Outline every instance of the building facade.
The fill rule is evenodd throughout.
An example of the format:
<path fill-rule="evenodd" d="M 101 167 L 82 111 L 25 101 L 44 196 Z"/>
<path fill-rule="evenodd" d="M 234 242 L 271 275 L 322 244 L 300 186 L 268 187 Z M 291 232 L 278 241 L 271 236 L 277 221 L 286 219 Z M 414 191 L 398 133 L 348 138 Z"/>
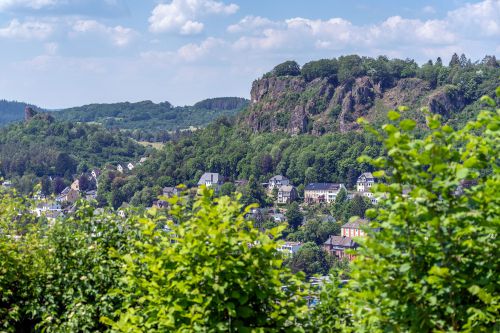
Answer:
<path fill-rule="evenodd" d="M 278 188 L 282 186 L 290 185 L 290 183 L 289 179 L 282 175 L 276 175 L 269 180 L 268 185 L 268 190 L 271 191 L 275 188 Z"/>
<path fill-rule="evenodd" d="M 283 185 L 285 186 L 280 186 L 278 189 L 277 203 L 280 204 L 287 204 L 292 202 L 297 199 L 297 192 L 294 186 L 290 185 Z"/>
<path fill-rule="evenodd" d="M 305 187 L 304 192 L 304 201 L 307 203 L 330 203 L 334 202 L 338 194 L 342 189 L 346 189 L 344 184 L 324 183 L 310 183 Z"/>

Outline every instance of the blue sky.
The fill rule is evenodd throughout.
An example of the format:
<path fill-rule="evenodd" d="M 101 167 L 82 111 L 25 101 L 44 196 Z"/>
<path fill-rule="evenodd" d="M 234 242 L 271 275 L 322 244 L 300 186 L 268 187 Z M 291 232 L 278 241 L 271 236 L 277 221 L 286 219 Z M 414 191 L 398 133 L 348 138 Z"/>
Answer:
<path fill-rule="evenodd" d="M 355 53 L 368 56 L 386 55 L 390 57 L 413 58 L 420 63 L 441 56 L 446 62 L 453 52 L 462 53 L 478 61 L 486 54 L 500 56 L 500 0 L 469 1 L 453 0 L 442 1 L 294 0 L 88 0 L 0 0 L 0 99 L 25 101 L 49 108 L 59 108 L 98 102 L 137 101 L 143 100 L 168 101 L 176 105 L 191 104 L 204 98 L 222 96 L 237 96 L 248 97 L 252 81 L 282 61 L 293 59 L 302 64 L 310 60 Z"/>

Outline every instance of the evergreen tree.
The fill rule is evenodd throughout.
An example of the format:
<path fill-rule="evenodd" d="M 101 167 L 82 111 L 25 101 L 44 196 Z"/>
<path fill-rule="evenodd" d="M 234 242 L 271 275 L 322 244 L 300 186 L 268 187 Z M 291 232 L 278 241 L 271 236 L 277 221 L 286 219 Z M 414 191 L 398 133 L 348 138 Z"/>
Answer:
<path fill-rule="evenodd" d="M 451 58 L 449 65 L 449 67 L 461 66 L 460 65 L 460 61 L 459 56 L 455 53 L 454 53 Z"/>
<path fill-rule="evenodd" d="M 297 230 L 298 227 L 302 224 L 304 217 L 300 210 L 300 208 L 297 202 L 292 202 L 289 206 L 286 213 L 286 217 L 289 225 L 293 230 Z"/>

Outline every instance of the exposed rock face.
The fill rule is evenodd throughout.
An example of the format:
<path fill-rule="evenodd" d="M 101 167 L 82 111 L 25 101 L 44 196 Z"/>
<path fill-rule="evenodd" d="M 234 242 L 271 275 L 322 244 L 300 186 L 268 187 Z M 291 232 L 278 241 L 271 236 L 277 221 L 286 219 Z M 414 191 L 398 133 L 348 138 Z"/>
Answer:
<path fill-rule="evenodd" d="M 29 106 L 25 108 L 25 121 L 27 122 L 33 119 L 39 119 L 48 122 L 53 122 L 54 120 L 54 118 L 48 113 L 43 113 L 45 112 L 39 113 Z"/>
<path fill-rule="evenodd" d="M 25 109 L 25 121 L 28 121 L 32 119 L 37 113 L 34 109 L 28 106 Z"/>
<path fill-rule="evenodd" d="M 424 106 L 428 107 L 431 112 L 448 116 L 453 112 L 461 110 L 466 104 L 465 99 L 454 86 L 447 86 L 433 90 L 429 82 L 416 78 L 406 78 L 395 81 L 391 87 L 383 88 L 367 76 L 356 78 L 339 84 L 332 80 L 318 78 L 308 83 L 301 76 L 287 77 L 271 77 L 254 81 L 251 92 L 251 104 L 241 121 L 255 132 L 274 131 L 284 131 L 291 134 L 308 133 L 319 135 L 333 131 L 347 132 L 358 128 L 356 121 L 361 116 L 371 119 L 376 119 L 392 108 L 403 105 L 417 109 Z"/>
<path fill-rule="evenodd" d="M 465 98 L 455 86 L 448 85 L 440 88 L 428 96 L 427 102 L 429 111 L 448 117 L 452 112 L 456 112 L 464 108 L 466 104 Z"/>
<path fill-rule="evenodd" d="M 254 131 L 272 131 L 284 130 L 289 133 L 294 134 L 309 132 L 316 134 L 322 134 L 327 131 L 332 130 L 339 124 L 342 131 L 350 129 L 354 124 L 346 125 L 360 116 L 373 105 L 375 98 L 380 95 L 380 88 L 374 84 L 368 77 L 362 77 L 339 85 L 327 79 L 316 79 L 307 83 L 302 77 L 272 77 L 254 81 L 251 92 L 251 103 L 248 115 L 245 120 Z M 330 113 L 336 113 L 340 109 L 341 113 L 336 115 Z M 338 117 L 342 118 L 338 124 Z"/>
<path fill-rule="evenodd" d="M 426 94 L 432 90 L 430 83 L 426 81 L 416 78 L 406 78 L 398 81 L 394 87 L 388 90 L 384 93 L 383 100 L 383 104 L 388 108 L 394 108 L 401 105 L 410 106 L 417 104 L 419 99 Z"/>

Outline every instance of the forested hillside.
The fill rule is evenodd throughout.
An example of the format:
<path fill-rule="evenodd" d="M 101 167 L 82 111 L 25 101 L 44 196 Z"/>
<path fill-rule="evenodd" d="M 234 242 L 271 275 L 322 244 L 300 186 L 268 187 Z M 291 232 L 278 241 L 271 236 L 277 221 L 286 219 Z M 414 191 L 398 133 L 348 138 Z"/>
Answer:
<path fill-rule="evenodd" d="M 20 102 L 3 100 L 0 100 L 0 126 L 4 125 L 11 122 L 22 120 L 24 117 L 24 111 L 27 106 L 29 106 L 36 110 L 40 110 L 40 108 L 24 103 Z"/>
<path fill-rule="evenodd" d="M 28 192 L 41 178 L 50 176 L 71 179 L 74 174 L 95 167 L 101 167 L 107 164 L 113 164 L 134 161 L 142 155 L 145 149 L 118 131 L 110 131 L 98 125 L 82 124 L 74 124 L 70 122 L 55 121 L 48 113 L 40 113 L 28 121 L 14 124 L 0 130 L 0 169 L 2 176 L 13 181 L 21 190 Z"/>
<path fill-rule="evenodd" d="M 454 55 L 448 67 L 439 60 L 419 66 L 412 60 L 362 58 L 354 55 L 336 59 L 313 61 L 301 67 L 290 61 L 279 65 L 253 84 L 251 105 L 244 112 L 235 118 L 222 118 L 205 129 L 167 143 L 163 149 L 154 153 L 146 163 L 128 176 L 109 174 L 103 176 L 102 194 L 112 199 L 115 206 L 127 201 L 148 205 L 162 186 L 172 186 L 182 183 L 193 186 L 204 172 L 217 172 L 230 181 L 253 178 L 256 182 L 265 182 L 272 176 L 278 174 L 286 175 L 300 190 L 310 182 L 341 182 L 352 188 L 359 173 L 371 170 L 369 166 L 358 162 L 357 158 L 364 154 L 375 158 L 385 154 L 379 143 L 370 134 L 361 131 L 356 122 L 361 115 L 376 126 L 383 124 L 388 110 L 401 104 L 410 107 L 401 117 L 417 120 L 417 131 L 426 132 L 425 113 L 419 109 L 425 105 L 432 114 L 440 114 L 445 122 L 455 127 L 461 127 L 466 121 L 475 117 L 481 104 L 474 99 L 485 93 L 495 98 L 495 87 L 500 84 L 500 66 L 494 57 L 486 57 L 480 62 L 473 63 L 467 58 Z M 114 181 L 116 175 L 120 182 Z"/>
<path fill-rule="evenodd" d="M 65 120 L 75 122 L 92 122 L 101 124 L 106 128 L 127 130 L 132 132 L 133 137 L 138 140 L 147 140 L 153 133 L 173 131 L 193 127 L 203 127 L 219 117 L 234 115 L 249 103 L 246 99 L 234 97 L 208 99 L 197 103 L 193 106 L 172 106 L 169 102 L 165 102 L 157 104 L 150 101 L 144 101 L 135 103 L 93 104 L 61 110 L 53 113 L 54 117 L 59 120 Z"/>

